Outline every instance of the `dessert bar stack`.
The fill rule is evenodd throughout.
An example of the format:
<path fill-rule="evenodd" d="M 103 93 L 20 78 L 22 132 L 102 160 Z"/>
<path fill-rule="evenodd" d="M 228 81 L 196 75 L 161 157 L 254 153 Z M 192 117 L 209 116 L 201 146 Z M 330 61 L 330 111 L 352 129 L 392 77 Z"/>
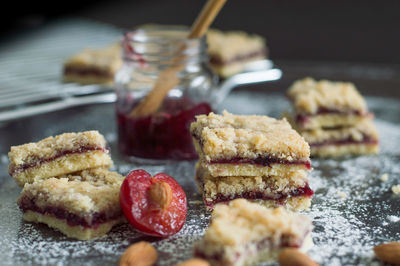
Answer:
<path fill-rule="evenodd" d="M 214 29 L 207 31 L 208 53 L 210 60 L 210 65 L 215 72 L 221 77 L 225 78 L 242 71 L 247 63 L 258 60 L 265 59 L 267 56 L 268 52 L 265 39 L 260 36 L 253 34 L 249 34 L 242 31 L 228 31 L 224 32 Z"/>
<path fill-rule="evenodd" d="M 297 248 L 304 252 L 312 246 L 311 232 L 313 227 L 310 218 L 304 215 L 287 211 L 280 207 L 274 209 L 270 209 L 248 201 L 243 199 L 237 199 L 230 202 L 229 205 L 217 205 L 212 213 L 210 225 L 206 231 L 204 237 L 194 245 L 194 255 L 207 260 L 213 265 L 251 265 L 256 262 L 274 260 L 283 248 Z"/>
<path fill-rule="evenodd" d="M 119 191 L 124 177 L 108 170 L 112 164 L 106 142 L 103 136 L 97 130 L 78 133 L 67 133 L 44 139 L 36 143 L 31 143 L 11 147 L 9 154 L 9 173 L 20 186 L 24 186 L 18 201 L 18 205 L 23 212 L 25 221 L 44 223 L 53 228 L 57 229 L 69 237 L 85 240 L 105 235 L 114 225 L 125 221 L 119 205 Z"/>
<path fill-rule="evenodd" d="M 379 148 L 378 141 L 378 134 L 373 122 L 373 114 L 369 112 L 365 101 L 352 83 L 346 82 L 333 82 L 325 80 L 317 81 L 311 78 L 305 78 L 305 79 L 297 81 L 288 89 L 288 96 L 293 103 L 294 114 L 289 118 L 293 125 L 311 146 L 311 155 L 321 157 L 335 157 L 349 155 L 376 154 Z"/>
<path fill-rule="evenodd" d="M 202 193 L 205 204 L 210 210 L 218 203 L 225 202 L 238 198 L 253 200 L 268 206 L 276 206 L 283 205 L 290 209 L 297 210 L 304 210 L 310 206 L 313 193 L 308 182 L 308 172 L 311 168 L 309 157 L 310 153 L 309 146 L 304 140 L 290 125 L 286 120 L 278 120 L 265 116 L 234 115 L 224 111 L 222 115 L 213 114 L 196 116 L 196 121 L 191 124 L 191 130 L 196 150 L 199 155 L 199 160 L 196 166 L 196 179 L 199 189 Z"/>

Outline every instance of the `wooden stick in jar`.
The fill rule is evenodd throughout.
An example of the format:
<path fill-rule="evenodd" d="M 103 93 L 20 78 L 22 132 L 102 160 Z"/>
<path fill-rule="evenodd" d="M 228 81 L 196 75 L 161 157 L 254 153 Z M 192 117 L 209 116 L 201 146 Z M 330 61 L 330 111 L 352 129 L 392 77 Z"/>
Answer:
<path fill-rule="evenodd" d="M 161 105 L 168 92 L 179 84 L 179 79 L 177 74 L 184 69 L 184 64 L 178 64 L 160 72 L 159 76 L 153 88 L 139 104 L 138 106 L 133 109 L 129 115 L 131 117 L 142 117 L 150 115 L 156 112 Z M 187 38 L 198 38 L 203 37 L 206 32 L 213 21 L 227 0 L 208 0 L 192 26 L 191 31 Z"/>

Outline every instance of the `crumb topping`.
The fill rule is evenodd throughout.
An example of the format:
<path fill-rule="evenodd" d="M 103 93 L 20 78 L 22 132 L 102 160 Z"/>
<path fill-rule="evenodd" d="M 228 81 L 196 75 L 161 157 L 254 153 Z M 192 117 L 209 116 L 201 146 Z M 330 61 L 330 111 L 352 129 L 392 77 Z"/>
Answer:
<path fill-rule="evenodd" d="M 85 131 L 87 132 L 73 133 L 66 133 L 53 137 L 49 137 L 35 143 L 29 143 L 17 146 L 12 146 L 10 151 L 8 154 L 10 162 L 10 169 L 13 169 L 19 166 L 33 164 L 35 164 L 38 159 L 48 159 L 57 156 L 64 151 L 77 151 L 82 147 L 100 148 L 106 151 L 106 142 L 103 136 L 97 131 Z"/>
<path fill-rule="evenodd" d="M 67 210 L 72 213 L 80 215 L 90 214 L 94 212 L 101 212 L 110 211 L 114 213 L 120 211 L 119 202 L 119 191 L 124 177 L 115 172 L 112 172 L 105 169 L 99 168 L 82 171 L 72 174 L 61 176 L 57 178 L 51 178 L 42 180 L 38 180 L 31 184 L 26 183 L 19 199 L 19 204 L 24 200 L 29 199 L 35 202 L 36 207 L 43 208 L 50 206 L 60 207 Z"/>
<path fill-rule="evenodd" d="M 196 121 L 191 124 L 191 131 L 193 136 L 200 144 L 202 150 L 200 152 L 204 153 L 204 157 L 207 161 L 224 158 L 232 158 L 236 157 L 253 159 L 264 155 L 289 161 L 300 160 L 308 161 L 310 153 L 309 145 L 304 140 L 290 125 L 285 119 L 279 120 L 266 116 L 248 115 L 234 115 L 224 111 L 222 116 L 212 113 L 208 115 L 201 115 L 196 117 Z"/>
<path fill-rule="evenodd" d="M 218 57 L 222 61 L 226 61 L 239 55 L 245 55 L 251 53 L 255 51 L 266 50 L 265 39 L 260 36 L 254 34 L 252 35 L 242 31 L 231 31 L 223 32 L 219 30 L 214 29 L 210 29 L 207 33 L 208 45 L 208 54 L 212 57 Z"/>
<path fill-rule="evenodd" d="M 306 235 L 306 233 L 311 231 L 312 227 L 310 218 L 304 215 L 287 211 L 282 208 L 270 209 L 256 203 L 252 203 L 243 199 L 237 199 L 230 202 L 229 205 L 222 204 L 218 204 L 215 208 L 212 214 L 211 223 L 204 236 L 204 241 L 224 245 L 233 246 L 255 241 L 260 241 L 270 237 L 272 241 L 280 240 L 282 235 L 291 235 L 301 239 Z"/>
<path fill-rule="evenodd" d="M 352 83 L 348 82 L 335 82 L 324 80 L 317 81 L 308 77 L 301 80 L 295 81 L 288 91 L 288 95 L 293 102 L 294 107 L 297 114 L 314 114 L 323 109 L 333 110 L 346 112 L 355 111 L 359 112 L 361 115 L 367 113 L 367 107 L 363 98 Z"/>

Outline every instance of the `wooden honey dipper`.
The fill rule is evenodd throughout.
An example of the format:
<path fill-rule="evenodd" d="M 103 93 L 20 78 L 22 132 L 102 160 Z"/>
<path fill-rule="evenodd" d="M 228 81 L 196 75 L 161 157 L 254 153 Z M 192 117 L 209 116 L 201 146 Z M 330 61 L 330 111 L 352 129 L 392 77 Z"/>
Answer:
<path fill-rule="evenodd" d="M 166 69 L 160 72 L 159 76 L 153 88 L 146 96 L 129 114 L 130 117 L 142 117 L 150 115 L 156 112 L 161 105 L 168 92 L 179 84 L 179 79 L 177 75 L 179 71 L 183 70 L 184 66 L 183 64 L 177 64 Z M 188 36 L 189 39 L 194 38 L 200 38 L 205 35 L 209 27 L 227 0 L 208 0 L 193 24 L 190 32 Z"/>

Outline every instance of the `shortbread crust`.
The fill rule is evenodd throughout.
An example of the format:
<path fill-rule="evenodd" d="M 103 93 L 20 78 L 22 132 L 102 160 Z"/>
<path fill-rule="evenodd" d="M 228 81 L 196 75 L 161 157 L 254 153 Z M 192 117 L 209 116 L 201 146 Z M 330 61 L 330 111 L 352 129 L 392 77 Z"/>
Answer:
<path fill-rule="evenodd" d="M 312 146 L 311 149 L 312 156 L 317 157 L 340 157 L 348 155 L 355 155 L 353 156 L 362 155 L 366 155 L 370 154 L 371 155 L 379 153 L 379 147 L 378 143 L 353 143 L 355 144 L 337 145 Z"/>
<path fill-rule="evenodd" d="M 30 143 L 18 146 L 13 146 L 8 154 L 10 162 L 9 169 L 10 174 L 20 186 L 32 182 L 37 178 L 41 179 L 71 173 L 89 168 L 102 167 L 111 167 L 112 161 L 104 138 L 98 131 L 88 131 L 77 133 L 66 133 L 53 137 L 49 137 L 38 142 L 34 143 Z"/>
<path fill-rule="evenodd" d="M 73 238 L 80 240 L 88 240 L 100 237 L 108 233 L 114 226 L 125 222 L 125 217 L 120 217 L 103 223 L 94 228 L 88 228 L 77 225 L 78 226 L 71 226 L 63 220 L 58 219 L 53 216 L 49 215 L 44 215 L 40 213 L 31 211 L 26 211 L 23 215 L 24 220 L 30 222 L 42 223 L 61 232 L 68 237 Z"/>
<path fill-rule="evenodd" d="M 24 187 L 18 200 L 18 204 L 22 211 L 26 214 L 26 218 L 30 221 L 43 222 L 69 236 L 81 239 L 86 239 L 97 236 L 102 233 L 110 230 L 112 226 L 124 220 L 119 203 L 119 191 L 124 177 L 116 173 L 100 168 L 96 168 L 54 178 L 39 180 L 31 184 L 27 183 Z"/>
<path fill-rule="evenodd" d="M 211 221 L 202 240 L 195 244 L 194 255 L 209 260 L 215 265 L 243 265 L 265 259 L 266 255 L 273 258 L 277 255 L 281 248 L 289 247 L 300 248 L 307 242 L 312 228 L 311 220 L 307 216 L 300 214 L 288 212 L 281 208 L 269 209 L 261 205 L 252 203 L 243 199 L 232 200 L 229 205 L 217 205 L 212 214 Z"/>

